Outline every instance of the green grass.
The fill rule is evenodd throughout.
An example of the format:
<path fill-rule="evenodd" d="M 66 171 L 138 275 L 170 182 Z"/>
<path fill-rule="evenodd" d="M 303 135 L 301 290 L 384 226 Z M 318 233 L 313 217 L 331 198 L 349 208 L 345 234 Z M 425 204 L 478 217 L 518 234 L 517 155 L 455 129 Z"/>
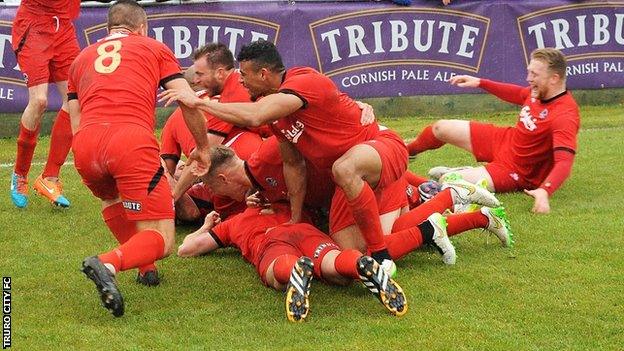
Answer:
<path fill-rule="evenodd" d="M 32 195 L 27 210 L 15 210 L 8 196 L 10 167 L 0 167 L 0 182 L 6 189 L 0 200 L 0 273 L 13 278 L 13 348 L 19 350 L 74 349 L 80 350 L 271 349 L 466 350 L 617 350 L 624 345 L 622 326 L 624 318 L 622 236 L 624 199 L 621 183 L 624 161 L 621 151 L 624 138 L 624 108 L 620 105 L 583 108 L 579 151 L 571 179 L 551 198 L 552 214 L 531 215 L 532 200 L 523 194 L 501 194 L 516 234 L 516 248 L 506 250 L 477 230 L 454 238 L 458 253 L 457 265 L 445 267 L 436 253 L 427 250 L 415 252 L 399 262 L 398 280 L 409 295 L 410 311 L 402 318 L 391 317 L 359 284 L 344 288 L 327 286 L 315 280 L 312 290 L 312 309 L 309 322 L 295 326 L 285 320 L 282 294 L 262 286 L 252 267 L 243 261 L 236 251 L 229 249 L 196 259 L 167 258 L 159 265 L 165 279 L 159 288 L 145 288 L 134 283 L 134 272 L 121 273 L 118 280 L 126 301 L 126 315 L 116 320 L 101 308 L 92 285 L 78 270 L 82 258 L 114 247 L 114 240 L 101 220 L 98 201 L 83 187 L 73 166 L 63 168 L 66 193 L 72 203 L 71 210 L 55 210 L 42 199 Z M 471 157 L 458 149 L 447 147 L 421 155 L 410 167 L 421 174 L 434 165 L 462 165 L 472 163 Z M 405 138 L 411 138 L 434 119 L 409 117 L 398 119 L 382 119 L 382 123 L 398 130 Z M 0 139 L 0 164 L 14 162 L 15 139 Z M 486 115 L 455 116 L 510 124 L 515 119 L 515 112 Z M 33 162 L 43 163 L 50 138 L 42 137 Z M 191 228 L 180 228 L 177 237 L 178 243 Z M 31 171 L 31 179 L 43 169 L 37 164 Z"/>

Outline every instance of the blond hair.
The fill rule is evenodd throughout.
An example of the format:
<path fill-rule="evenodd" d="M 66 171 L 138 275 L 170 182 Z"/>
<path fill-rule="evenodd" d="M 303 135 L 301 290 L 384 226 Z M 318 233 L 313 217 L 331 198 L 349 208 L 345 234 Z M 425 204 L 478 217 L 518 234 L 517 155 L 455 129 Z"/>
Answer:
<path fill-rule="evenodd" d="M 554 48 L 542 48 L 534 50 L 531 54 L 531 59 L 542 61 L 548 65 L 548 69 L 552 72 L 558 74 L 561 79 L 564 80 L 566 79 L 566 74 L 567 62 L 565 57 L 561 51 Z"/>

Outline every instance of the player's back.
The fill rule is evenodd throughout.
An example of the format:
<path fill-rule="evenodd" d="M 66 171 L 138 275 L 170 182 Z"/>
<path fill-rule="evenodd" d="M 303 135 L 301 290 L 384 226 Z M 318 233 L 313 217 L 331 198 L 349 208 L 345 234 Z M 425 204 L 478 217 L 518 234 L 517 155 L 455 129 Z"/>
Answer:
<path fill-rule="evenodd" d="M 20 11 L 23 11 L 31 15 L 38 16 L 55 16 L 61 19 L 74 19 L 78 17 L 80 6 L 80 0 L 21 0 L 20 5 Z"/>
<path fill-rule="evenodd" d="M 76 59 L 70 68 L 69 93 L 77 93 L 81 108 L 80 129 L 93 124 L 128 123 L 143 126 L 151 131 L 154 129 L 154 111 L 158 86 L 170 79 L 181 77 L 179 65 L 172 52 L 163 44 L 148 37 L 127 33 L 114 33 L 84 49 Z"/>
<path fill-rule="evenodd" d="M 334 161 L 353 146 L 360 143 L 373 138 L 378 134 L 379 128 L 376 122 L 366 126 L 361 125 L 361 110 L 352 98 L 341 92 L 331 80 L 326 76 L 309 67 L 297 67 L 289 69 L 286 73 L 284 81 L 280 87 L 280 92 L 294 94 L 304 101 L 304 106 L 291 115 L 281 119 L 270 126 L 275 134 L 281 134 L 280 138 L 290 140 L 306 158 L 321 168 L 331 167 Z"/>

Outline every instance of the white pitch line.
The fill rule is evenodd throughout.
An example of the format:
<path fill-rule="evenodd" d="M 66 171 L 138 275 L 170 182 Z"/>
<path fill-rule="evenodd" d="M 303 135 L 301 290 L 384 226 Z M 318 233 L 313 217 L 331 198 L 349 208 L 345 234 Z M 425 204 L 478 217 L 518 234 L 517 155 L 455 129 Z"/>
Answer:
<path fill-rule="evenodd" d="M 14 167 L 15 164 L 13 163 L 0 163 L 0 168 L 10 168 Z M 42 166 L 46 164 L 45 162 L 35 162 L 31 163 L 31 166 Z M 67 161 L 63 164 L 66 165 L 72 165 L 75 163 L 72 161 Z"/>

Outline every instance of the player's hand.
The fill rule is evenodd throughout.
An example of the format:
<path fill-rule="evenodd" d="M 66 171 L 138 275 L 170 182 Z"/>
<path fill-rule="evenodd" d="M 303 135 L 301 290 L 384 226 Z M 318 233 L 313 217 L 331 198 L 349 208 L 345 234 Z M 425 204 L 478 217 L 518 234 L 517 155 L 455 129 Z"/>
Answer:
<path fill-rule="evenodd" d="M 261 197 L 258 191 L 255 192 L 247 196 L 246 201 L 246 205 L 249 207 L 262 207 L 266 208 L 270 207 L 270 203 L 265 202 Z"/>
<path fill-rule="evenodd" d="M 201 104 L 203 100 L 195 95 L 191 90 L 184 90 L 168 89 L 158 94 L 158 101 L 161 102 L 166 101 L 164 106 L 166 107 L 170 105 L 176 101 L 185 105 L 191 108 L 195 108 Z"/>
<path fill-rule="evenodd" d="M 547 214 L 550 212 L 549 197 L 548 192 L 542 188 L 538 188 L 533 190 L 524 190 L 525 194 L 532 196 L 534 199 L 534 205 L 532 209 L 532 213 L 543 214 Z"/>
<path fill-rule="evenodd" d="M 372 124 L 375 120 L 374 110 L 373 110 L 372 106 L 366 103 L 358 101 L 354 101 L 362 111 L 361 114 L 361 125 L 364 126 Z"/>
<path fill-rule="evenodd" d="M 442 0 L 442 2 L 445 6 L 450 4 L 452 0 Z"/>
<path fill-rule="evenodd" d="M 186 165 L 191 167 L 191 172 L 194 176 L 199 177 L 204 176 L 208 172 L 211 162 L 209 153 L 208 148 L 203 149 L 195 148 L 191 153 L 188 158 Z"/>
<path fill-rule="evenodd" d="M 205 231 L 212 229 L 213 227 L 221 222 L 221 219 L 219 213 L 215 211 L 212 211 L 206 215 L 203 226 L 202 225 L 202 230 L 207 230 Z"/>
<path fill-rule="evenodd" d="M 448 80 L 451 85 L 455 85 L 464 88 L 478 88 L 480 84 L 480 78 L 475 77 L 467 75 L 459 75 L 452 77 Z"/>

